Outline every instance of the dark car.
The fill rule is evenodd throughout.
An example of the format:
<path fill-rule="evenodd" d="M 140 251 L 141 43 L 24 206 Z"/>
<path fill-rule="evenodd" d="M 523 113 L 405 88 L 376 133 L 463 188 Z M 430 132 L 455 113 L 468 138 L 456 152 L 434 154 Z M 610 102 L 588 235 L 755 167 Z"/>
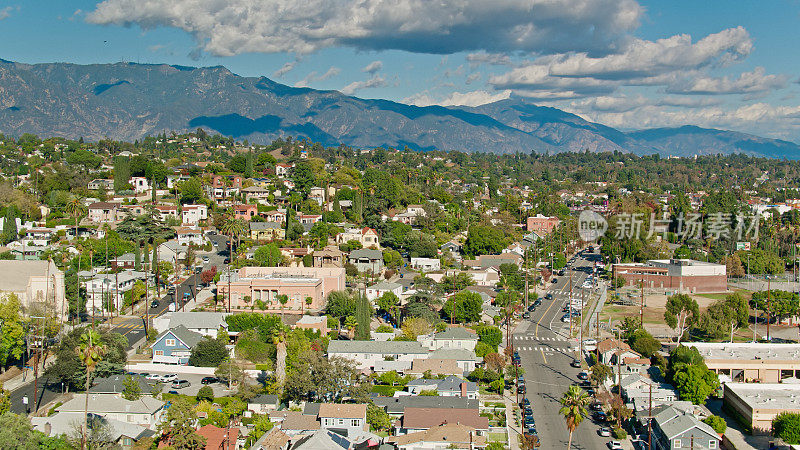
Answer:
<path fill-rule="evenodd" d="M 512 360 L 520 360 L 520 355 L 516 350 L 512 355 Z"/>
<path fill-rule="evenodd" d="M 537 306 L 541 305 L 542 301 L 542 299 L 541 298 L 537 298 L 532 305 Z"/>
<path fill-rule="evenodd" d="M 533 411 L 530 405 L 526 406 L 525 406 L 523 410 L 525 416 L 531 416 L 533 415 Z"/>
<path fill-rule="evenodd" d="M 519 385 L 517 388 L 517 393 L 520 394 L 525 394 L 526 392 L 526 386 L 524 385 Z"/>
<path fill-rule="evenodd" d="M 527 416 L 523 419 L 523 423 L 524 423 L 526 427 L 533 426 L 535 426 L 535 422 L 532 416 Z"/>
<path fill-rule="evenodd" d="M 534 311 L 536 307 L 535 303 L 530 305 L 529 305 L 527 309 L 528 312 L 532 312 Z"/>
<path fill-rule="evenodd" d="M 535 435 L 537 434 L 537 430 L 536 430 L 535 426 L 529 426 L 527 430 L 527 434 L 531 435 Z"/>
<path fill-rule="evenodd" d="M 223 262 L 225 264 L 229 264 L 230 262 L 230 258 L 228 258 L 226 257 Z"/>
<path fill-rule="evenodd" d="M 595 411 L 593 415 L 594 420 L 598 421 L 599 422 L 603 422 L 607 419 L 607 415 L 604 412 L 600 411 Z"/>
<path fill-rule="evenodd" d="M 153 309 L 154 309 L 159 307 L 159 301 L 157 300 L 153 300 L 150 305 L 150 308 Z"/>
<path fill-rule="evenodd" d="M 580 360 L 576 359 L 575 359 L 570 363 L 571 367 L 578 368 L 582 367 L 581 366 L 581 364 Z"/>
<path fill-rule="evenodd" d="M 552 293 L 548 293 L 545 295 L 545 299 L 552 299 L 553 297 Z"/>
<path fill-rule="evenodd" d="M 524 397 L 520 403 L 520 406 L 523 407 L 528 406 L 531 404 L 529 399 L 525 397 Z"/>
<path fill-rule="evenodd" d="M 169 393 L 167 394 L 172 394 L 176 395 L 180 394 L 175 390 L 171 390 L 167 392 Z"/>
<path fill-rule="evenodd" d="M 201 384 L 206 385 L 216 383 L 218 382 L 218 379 L 216 377 L 206 376 L 208 377 L 203 377 L 201 380 Z"/>
<path fill-rule="evenodd" d="M 530 312 L 525 311 L 527 312 L 523 313 L 522 318 L 525 319 L 529 319 L 531 316 Z"/>

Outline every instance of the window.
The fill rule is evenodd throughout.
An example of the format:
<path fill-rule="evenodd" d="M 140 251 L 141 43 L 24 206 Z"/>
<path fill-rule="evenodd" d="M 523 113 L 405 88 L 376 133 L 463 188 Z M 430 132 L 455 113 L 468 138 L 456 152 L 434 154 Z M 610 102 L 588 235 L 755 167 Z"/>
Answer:
<path fill-rule="evenodd" d="M 161 350 L 155 350 L 154 353 L 155 356 L 163 356 L 163 351 Z"/>
<path fill-rule="evenodd" d="M 129 447 L 132 446 L 133 442 L 131 438 L 127 437 L 124 437 L 123 440 L 123 446 Z"/>
<path fill-rule="evenodd" d="M 172 347 L 176 346 L 176 340 L 174 339 L 165 339 L 165 345 L 168 347 Z"/>
<path fill-rule="evenodd" d="M 709 443 L 709 449 L 716 449 L 718 448 L 717 444 L 718 444 L 717 440 L 710 440 Z"/>
<path fill-rule="evenodd" d="M 343 425 L 344 423 L 344 419 L 338 419 L 338 425 Z"/>
<path fill-rule="evenodd" d="M 681 448 L 681 440 L 679 439 L 675 439 L 673 442 L 673 448 Z"/>
<path fill-rule="evenodd" d="M 130 415 L 127 415 L 127 421 L 132 423 L 133 422 L 135 421 L 135 417 L 136 416 L 128 414 Z"/>
<path fill-rule="evenodd" d="M 351 422 L 351 426 L 356 427 L 360 426 L 360 420 L 358 419 L 353 419 Z"/>

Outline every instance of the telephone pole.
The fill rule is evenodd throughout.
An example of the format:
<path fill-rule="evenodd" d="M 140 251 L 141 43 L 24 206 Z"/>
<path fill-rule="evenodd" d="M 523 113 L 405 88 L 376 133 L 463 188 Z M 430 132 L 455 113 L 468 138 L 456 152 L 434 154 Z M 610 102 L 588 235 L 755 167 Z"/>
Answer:
<path fill-rule="evenodd" d="M 767 332 L 766 336 L 768 341 L 771 341 L 770 329 L 771 315 L 771 281 L 768 274 L 767 276 L 768 282 L 768 287 L 767 291 L 768 295 L 767 308 Z"/>
<path fill-rule="evenodd" d="M 649 386 L 649 402 L 648 425 L 648 450 L 652 450 L 652 436 L 651 438 L 652 432 L 651 424 L 652 418 L 652 383 Z"/>

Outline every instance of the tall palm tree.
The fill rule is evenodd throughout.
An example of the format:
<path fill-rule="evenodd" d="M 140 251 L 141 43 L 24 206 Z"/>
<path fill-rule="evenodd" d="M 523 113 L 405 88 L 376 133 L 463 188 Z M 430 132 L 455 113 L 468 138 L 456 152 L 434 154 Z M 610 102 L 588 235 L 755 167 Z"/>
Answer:
<path fill-rule="evenodd" d="M 589 399 L 588 395 L 578 386 L 572 385 L 560 400 L 561 406 L 559 412 L 565 419 L 569 432 L 568 449 L 570 449 L 574 431 L 588 413 L 586 409 Z"/>
<path fill-rule="evenodd" d="M 103 357 L 105 353 L 105 349 L 100 336 L 96 331 L 89 329 L 81 336 L 81 343 L 77 349 L 79 357 L 86 367 L 85 404 L 84 425 L 82 431 L 82 440 L 81 444 L 82 450 L 86 445 L 86 435 L 88 427 L 88 395 L 90 376 L 91 372 L 96 368 L 96 366 Z"/>
<path fill-rule="evenodd" d="M 85 209 L 81 199 L 78 197 L 74 197 L 65 205 L 65 211 L 71 216 L 75 217 L 75 237 L 76 243 L 78 236 L 78 227 L 80 216 L 84 213 Z"/>
<path fill-rule="evenodd" d="M 245 225 L 243 221 L 239 219 L 237 219 L 232 215 L 227 215 L 224 219 L 221 229 L 222 232 L 230 238 L 231 242 L 231 252 L 233 247 L 232 245 L 234 237 L 238 238 L 237 239 L 237 249 L 240 243 L 241 237 L 245 232 Z M 231 261 L 233 258 L 231 254 Z"/>
<path fill-rule="evenodd" d="M 280 325 L 273 328 L 271 335 L 273 343 L 276 345 L 277 352 L 276 357 L 276 368 L 275 373 L 278 384 L 282 386 L 285 380 L 286 374 L 286 358 L 287 354 L 286 339 L 288 332 L 288 330 L 282 322 Z"/>

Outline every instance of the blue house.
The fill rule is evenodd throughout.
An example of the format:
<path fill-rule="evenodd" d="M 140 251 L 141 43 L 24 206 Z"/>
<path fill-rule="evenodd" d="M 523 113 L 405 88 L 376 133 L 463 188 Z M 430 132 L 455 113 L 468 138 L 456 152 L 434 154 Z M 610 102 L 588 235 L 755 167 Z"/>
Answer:
<path fill-rule="evenodd" d="M 149 347 L 152 349 L 152 363 L 178 364 L 183 365 L 187 365 L 192 350 L 198 343 L 204 339 L 201 334 L 188 330 L 184 325 L 179 326 L 166 330 L 158 335 L 154 343 Z"/>

